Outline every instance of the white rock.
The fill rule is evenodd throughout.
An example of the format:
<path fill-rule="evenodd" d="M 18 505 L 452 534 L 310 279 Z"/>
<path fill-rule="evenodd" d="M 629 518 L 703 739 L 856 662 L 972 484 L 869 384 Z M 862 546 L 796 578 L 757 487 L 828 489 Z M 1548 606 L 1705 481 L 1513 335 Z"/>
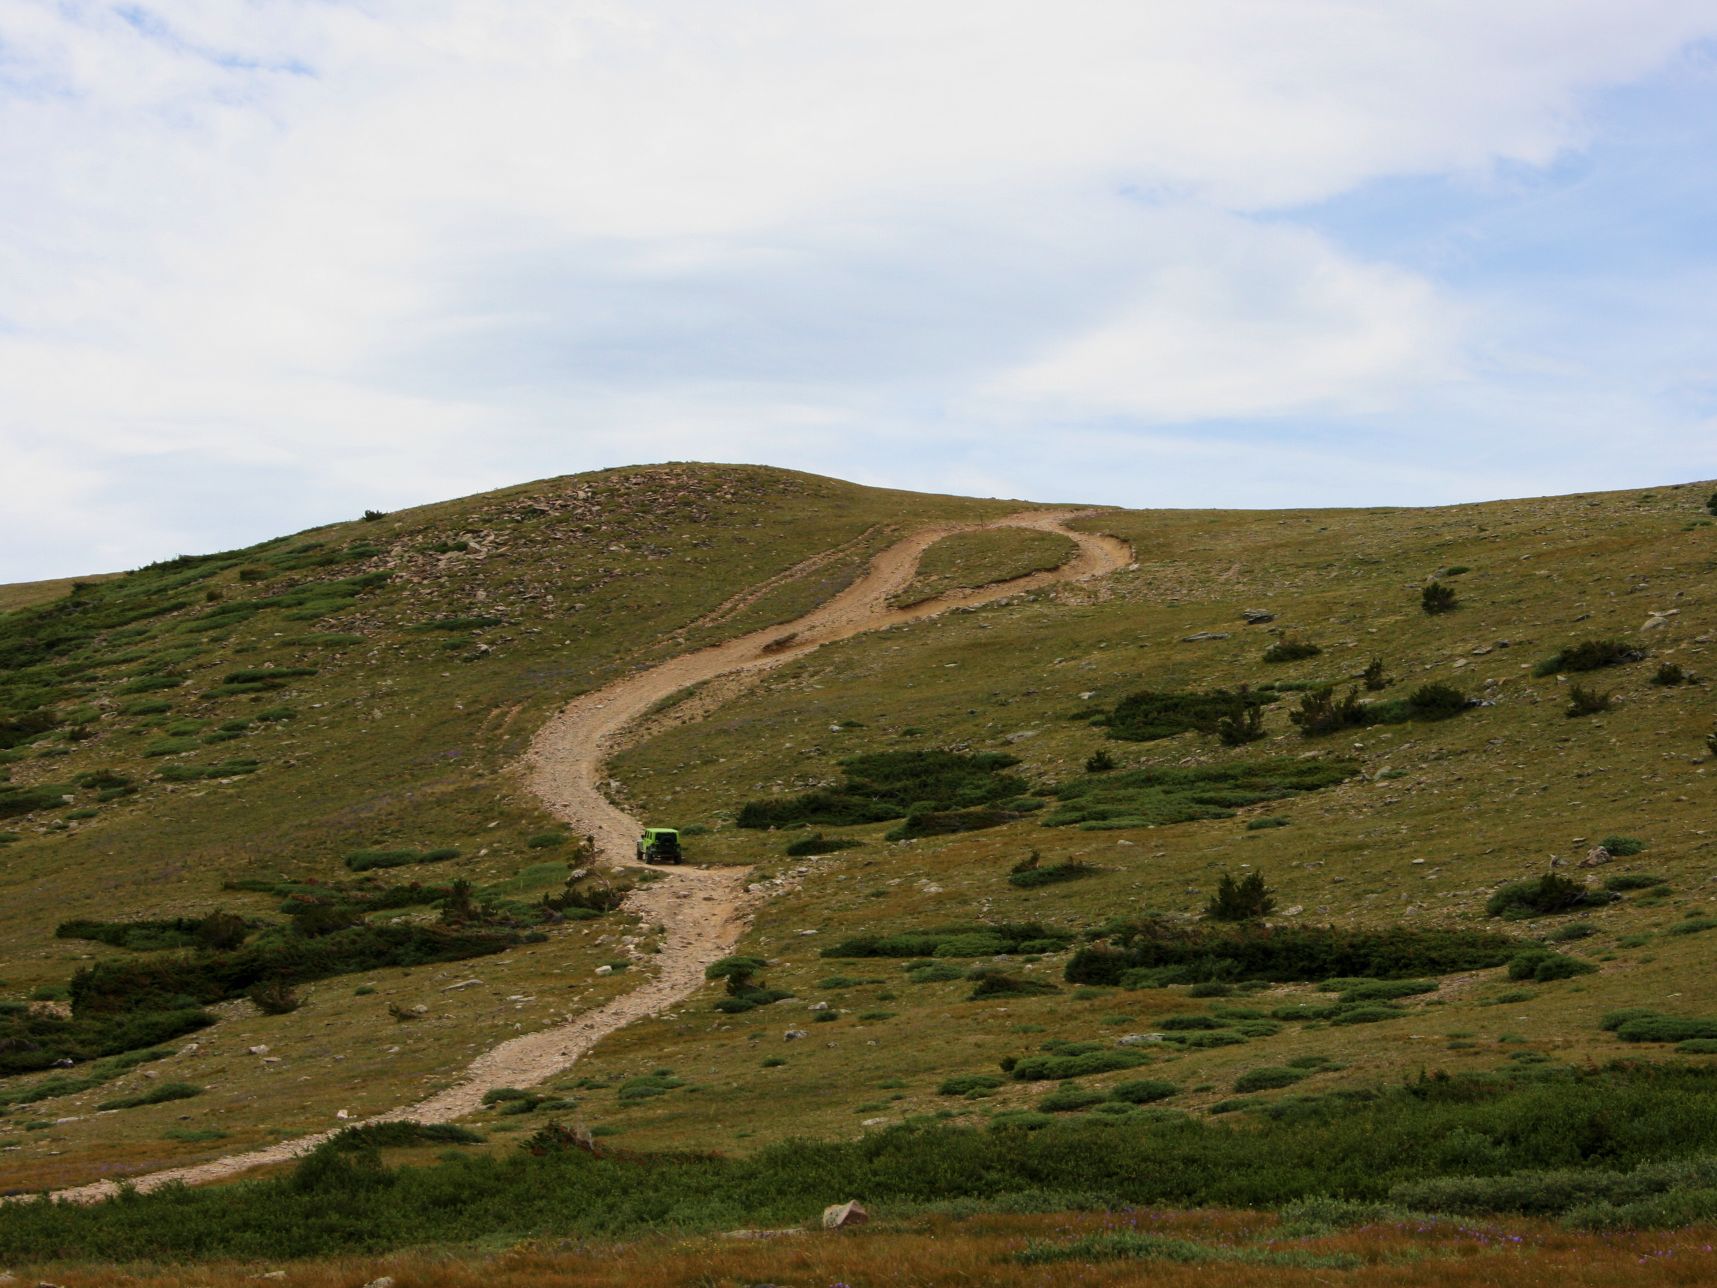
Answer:
<path fill-rule="evenodd" d="M 594 973 L 598 976 L 607 976 L 612 974 L 613 967 L 605 964 L 596 968 Z"/>

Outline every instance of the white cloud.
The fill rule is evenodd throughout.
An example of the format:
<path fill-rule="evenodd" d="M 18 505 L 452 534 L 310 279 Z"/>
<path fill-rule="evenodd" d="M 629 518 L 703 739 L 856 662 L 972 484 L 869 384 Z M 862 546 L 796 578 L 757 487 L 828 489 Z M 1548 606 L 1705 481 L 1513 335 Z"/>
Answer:
<path fill-rule="evenodd" d="M 1586 139 L 1585 94 L 1643 76 L 1717 23 L 1706 2 L 1362 0 L 1042 1 L 760 0 L 721 6 L 682 0 L 489 5 L 463 0 L 248 4 L 187 0 L 121 9 L 91 3 L 0 0 L 0 441 L 13 458 L 28 444 L 36 486 L 85 512 L 50 568 L 9 562 L 0 576 L 69 570 L 124 548 L 138 516 L 111 500 L 119 461 L 173 460 L 156 503 L 166 512 L 188 504 L 185 477 L 275 471 L 301 491 L 306 515 L 657 454 L 759 459 L 887 476 L 892 463 L 986 434 L 993 454 L 1022 451 L 1019 422 L 1036 415 L 1170 421 L 1391 412 L 1466 374 L 1471 315 L 1445 287 L 1283 222 L 1293 211 L 1385 175 L 1482 173 L 1499 163 L 1543 164 Z M 217 535 L 201 522 L 161 524 L 159 534 Z M 965 477 L 1015 477 L 986 463 Z"/>

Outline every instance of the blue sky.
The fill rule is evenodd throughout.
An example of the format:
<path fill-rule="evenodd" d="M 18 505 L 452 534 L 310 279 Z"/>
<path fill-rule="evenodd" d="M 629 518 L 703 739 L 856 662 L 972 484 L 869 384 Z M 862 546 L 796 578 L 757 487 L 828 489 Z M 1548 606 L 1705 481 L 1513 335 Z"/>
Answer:
<path fill-rule="evenodd" d="M 240 544 L 333 519 L 594 467 L 664 459 L 759 461 L 924 490 L 1155 506 L 1422 504 L 1710 479 L 1717 469 L 1717 13 L 1707 0 L 1419 0 L 1066 0 L 779 0 L 615 0 L 101 4 L 0 0 L 0 581 L 67 575 Z"/>

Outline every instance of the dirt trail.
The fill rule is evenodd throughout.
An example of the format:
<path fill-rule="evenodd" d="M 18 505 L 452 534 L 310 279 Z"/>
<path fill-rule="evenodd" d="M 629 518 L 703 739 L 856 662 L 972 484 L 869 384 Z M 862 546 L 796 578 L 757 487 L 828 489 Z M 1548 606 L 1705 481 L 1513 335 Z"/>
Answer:
<path fill-rule="evenodd" d="M 1064 581 L 1084 580 L 1123 568 L 1133 560 L 1132 547 L 1115 538 L 1071 531 L 1064 524 L 1089 511 L 1031 511 L 988 522 L 925 527 L 880 553 L 860 579 L 804 617 L 669 660 L 573 700 L 543 726 L 525 757 L 526 780 L 551 811 L 581 834 L 594 836 L 600 859 L 615 866 L 636 867 L 634 841 L 643 826 L 603 795 L 604 763 L 651 728 L 645 717 L 656 704 L 690 687 L 724 678 L 724 683 L 674 714 L 677 723 L 703 714 L 767 672 L 831 642 Z M 423 1100 L 362 1121 L 451 1122 L 479 1109 L 484 1091 L 504 1086 L 529 1086 L 565 1070 L 606 1035 L 681 1002 L 704 984 L 704 967 L 731 952 L 746 924 L 746 867 L 650 869 L 661 878 L 627 896 L 626 910 L 665 930 L 653 975 L 641 986 L 572 1021 L 500 1043 L 472 1061 L 454 1086 Z M 1077 555 L 1059 568 L 975 589 L 955 591 L 904 609 L 890 608 L 888 598 L 911 583 L 921 555 L 934 542 L 955 533 L 1000 527 L 1036 528 L 1069 536 L 1080 546 Z M 173 1182 L 193 1184 L 226 1179 L 245 1170 L 295 1160 L 336 1133 L 334 1129 L 207 1162 L 126 1179 L 135 1190 L 148 1191 Z M 118 1194 L 117 1183 L 105 1181 L 55 1192 L 59 1200 L 96 1201 Z M 797 567 L 812 571 L 825 561 L 819 556 Z"/>

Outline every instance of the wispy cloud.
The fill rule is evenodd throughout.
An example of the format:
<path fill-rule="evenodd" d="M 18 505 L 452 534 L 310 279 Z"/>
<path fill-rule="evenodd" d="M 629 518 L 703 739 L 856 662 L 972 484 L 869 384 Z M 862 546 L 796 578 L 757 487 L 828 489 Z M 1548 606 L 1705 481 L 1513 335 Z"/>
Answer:
<path fill-rule="evenodd" d="M 7 461 L 0 577 L 49 576 L 259 537 L 373 504 L 388 506 L 579 468 L 666 456 L 766 460 L 909 486 L 992 486 L 1141 504 L 1439 500 L 1717 469 L 1711 421 L 1712 254 L 1702 238 L 1644 232 L 1665 248 L 1647 271 L 1624 240 L 1657 198 L 1717 216 L 1717 192 L 1691 178 L 1712 142 L 1684 121 L 1717 105 L 1708 52 L 1717 14 L 1686 0 L 1443 2 L 967 3 L 419 3 L 101 4 L 0 0 L 0 441 Z M 1597 408 L 1654 448 L 1649 460 L 1597 431 Z"/>

